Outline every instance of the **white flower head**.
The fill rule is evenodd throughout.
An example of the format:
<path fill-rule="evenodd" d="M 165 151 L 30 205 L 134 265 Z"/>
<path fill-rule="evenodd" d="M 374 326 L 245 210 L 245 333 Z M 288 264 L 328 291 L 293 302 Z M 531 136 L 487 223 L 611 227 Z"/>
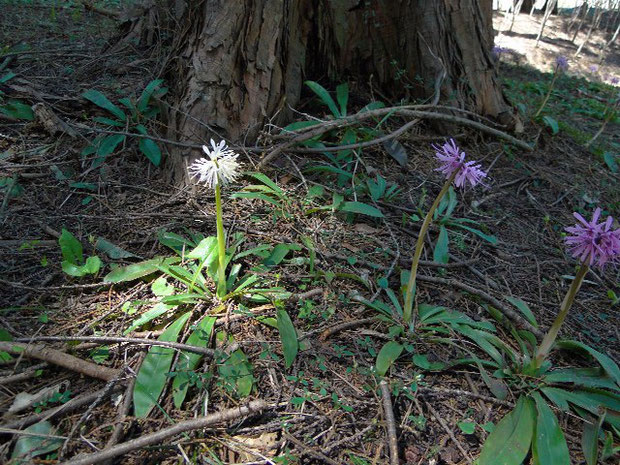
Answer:
<path fill-rule="evenodd" d="M 198 159 L 192 164 L 188 168 L 191 177 L 198 177 L 198 182 L 204 182 L 209 188 L 214 189 L 216 185 L 223 186 L 236 180 L 240 175 L 240 165 L 236 160 L 239 155 L 227 148 L 226 144 L 224 140 L 217 144 L 211 139 L 212 150 L 204 144 L 202 148 L 209 158 L 202 158 Z"/>

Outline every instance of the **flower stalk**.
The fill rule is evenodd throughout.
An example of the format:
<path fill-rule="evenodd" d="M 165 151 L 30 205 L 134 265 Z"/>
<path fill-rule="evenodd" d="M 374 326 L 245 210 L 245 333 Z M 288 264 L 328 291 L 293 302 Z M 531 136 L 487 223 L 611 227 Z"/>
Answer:
<path fill-rule="evenodd" d="M 567 59 L 563 56 L 559 56 L 556 58 L 556 62 L 554 70 L 554 74 L 547 93 L 540 107 L 536 113 L 534 119 L 538 117 L 544 108 L 547 103 L 554 88 L 555 83 L 561 71 L 566 71 L 568 67 L 568 63 Z"/>
<path fill-rule="evenodd" d="M 434 214 L 442 199 L 448 191 L 458 172 L 458 170 L 452 173 L 446 181 L 424 219 L 418 235 L 406 291 L 403 314 L 404 323 L 409 324 L 412 320 L 413 300 L 415 292 L 416 279 L 419 263 L 424 246 L 424 239 L 432 221 Z"/>
<path fill-rule="evenodd" d="M 223 211 L 221 193 L 221 187 L 234 181 L 240 174 L 240 165 L 236 160 L 238 155 L 227 148 L 224 140 L 217 144 L 211 139 L 211 149 L 206 146 L 201 147 L 208 156 L 208 158 L 202 158 L 195 161 L 189 168 L 190 176 L 198 178 L 199 182 L 204 182 L 209 188 L 214 189 L 216 205 L 216 228 L 218 252 L 217 291 L 218 297 L 223 298 L 226 294 L 227 289 L 226 282 L 226 239 L 223 224 Z"/>
<path fill-rule="evenodd" d="M 226 240 L 223 225 L 223 218 L 220 183 L 215 185 L 216 213 L 216 230 L 218 246 L 218 259 L 219 261 L 218 272 L 217 294 L 221 299 L 226 293 L 227 288 L 226 283 L 226 275 L 225 271 L 226 265 Z"/>
<path fill-rule="evenodd" d="M 557 337 L 557 335 L 573 303 L 576 295 L 579 290 L 590 267 L 586 264 L 582 264 L 561 304 L 560 310 L 549 330 L 544 337 L 540 345 L 537 349 L 535 358 L 536 368 L 539 368 L 548 356 Z"/>

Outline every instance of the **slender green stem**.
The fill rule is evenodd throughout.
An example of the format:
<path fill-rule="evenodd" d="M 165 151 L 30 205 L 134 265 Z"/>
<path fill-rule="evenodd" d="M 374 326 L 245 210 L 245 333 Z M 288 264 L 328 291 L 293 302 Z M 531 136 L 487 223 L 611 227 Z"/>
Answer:
<path fill-rule="evenodd" d="M 555 320 L 538 348 L 536 352 L 536 367 L 539 368 L 547 357 L 554 343 L 560 328 L 562 325 L 574 301 L 576 295 L 580 288 L 589 268 L 587 264 L 582 264 L 579 269 L 561 305 L 560 310 Z"/>
<path fill-rule="evenodd" d="M 412 318 L 413 300 L 415 289 L 417 271 L 424 244 L 424 238 L 433 218 L 434 213 L 439 205 L 442 198 L 447 193 L 459 170 L 456 170 L 447 180 L 432 205 L 425 218 L 418 234 L 409 280 L 407 286 L 403 315 L 404 323 L 409 324 Z"/>
<path fill-rule="evenodd" d="M 552 91 L 554 87 L 555 82 L 559 73 L 556 70 L 553 77 L 548 91 L 540 107 L 534 117 L 536 118 L 539 116 L 549 99 Z"/>
<path fill-rule="evenodd" d="M 218 245 L 218 257 L 219 261 L 218 272 L 217 295 L 222 298 L 226 293 L 226 276 L 225 272 L 226 262 L 226 243 L 223 225 L 222 206 L 220 185 L 218 182 L 215 187 L 216 209 L 216 226 Z"/>

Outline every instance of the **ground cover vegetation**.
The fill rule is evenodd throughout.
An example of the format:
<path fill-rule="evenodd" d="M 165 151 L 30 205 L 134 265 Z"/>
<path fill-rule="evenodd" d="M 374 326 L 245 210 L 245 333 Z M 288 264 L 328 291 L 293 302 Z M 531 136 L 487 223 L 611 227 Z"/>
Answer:
<path fill-rule="evenodd" d="M 580 16 L 517 15 L 514 37 L 539 50 L 533 60 L 498 36 L 493 54 L 503 89 L 520 123 L 513 135 L 489 119 L 454 110 L 479 125 L 410 123 L 406 112 L 429 102 L 380 96 L 364 83 L 305 80 L 295 121 L 282 127 L 269 123 L 262 132 L 263 149 L 233 144 L 213 133 L 194 141 L 202 156 L 184 168 L 190 184 L 178 186 L 164 180 L 164 160 L 174 144 L 167 131 L 168 83 L 160 74 L 166 50 L 161 44 L 113 46 L 122 2 L 0 1 L 4 16 L 0 23 L 0 325 L 0 460 L 4 463 L 233 463 L 472 464 L 487 465 L 615 463 L 620 435 L 620 370 L 617 366 L 620 244 L 619 91 L 620 53 L 599 12 L 579 25 L 590 46 L 551 37 L 579 22 Z M 520 23 L 541 29 L 539 36 L 518 35 Z M 496 16 L 496 29 L 502 30 L 507 17 Z"/>

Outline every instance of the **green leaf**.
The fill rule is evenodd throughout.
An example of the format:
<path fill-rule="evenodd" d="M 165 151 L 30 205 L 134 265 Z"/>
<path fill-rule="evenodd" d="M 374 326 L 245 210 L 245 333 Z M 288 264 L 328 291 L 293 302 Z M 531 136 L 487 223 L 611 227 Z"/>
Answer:
<path fill-rule="evenodd" d="M 453 226 L 463 229 L 470 232 L 474 234 L 493 245 L 497 244 L 498 240 L 495 236 L 486 234 L 478 229 L 470 227 L 455 220 L 452 220 L 447 223 Z"/>
<path fill-rule="evenodd" d="M 261 182 L 267 186 L 280 197 L 284 197 L 285 195 L 282 189 L 273 181 L 268 177 L 262 173 L 258 172 L 248 173 L 248 175 L 256 179 Z"/>
<path fill-rule="evenodd" d="M 96 152 L 97 158 L 94 160 L 93 165 L 95 167 L 100 166 L 104 162 L 106 157 L 114 152 L 119 144 L 120 144 L 125 140 L 126 136 L 122 135 L 114 134 L 104 138 L 101 143 L 98 147 Z"/>
<path fill-rule="evenodd" d="M 160 270 L 160 265 L 168 265 L 179 262 L 181 258 L 171 257 L 166 258 L 162 257 L 158 257 L 149 260 L 123 267 L 119 267 L 107 274 L 104 278 L 104 283 L 116 283 L 132 281 L 148 275 Z"/>
<path fill-rule="evenodd" d="M 495 427 L 493 431 L 488 437 L 484 444 L 478 461 L 479 465 L 521 465 L 529 450 L 535 426 L 535 410 L 532 400 L 522 395 L 517 402 L 515 408 L 504 417 Z"/>
<path fill-rule="evenodd" d="M 12 118 L 17 119 L 21 119 L 30 121 L 34 121 L 34 113 L 32 109 L 29 105 L 23 103 L 15 100 L 10 100 L 4 105 L 0 105 L 0 112 Z"/>
<path fill-rule="evenodd" d="M 608 356 L 599 352 L 585 344 L 578 341 L 568 340 L 561 340 L 556 342 L 556 346 L 563 349 L 585 352 L 597 360 L 598 362 L 608 375 L 614 379 L 618 386 L 620 386 L 620 370 L 617 364 Z"/>
<path fill-rule="evenodd" d="M 519 310 L 524 316 L 529 323 L 536 328 L 538 328 L 538 324 L 535 317 L 533 313 L 529 307 L 525 302 L 518 298 L 510 296 L 504 296 L 506 300 L 507 300 Z"/>
<path fill-rule="evenodd" d="M 127 330 L 125 330 L 123 334 L 126 335 L 130 333 L 136 329 L 144 325 L 175 308 L 175 306 L 166 304 L 159 301 L 154 307 L 148 310 L 135 320 Z"/>
<path fill-rule="evenodd" d="M 64 260 L 71 264 L 77 265 L 83 263 L 83 248 L 81 242 L 76 239 L 74 235 L 64 228 L 63 227 L 59 240 L 62 256 Z"/>
<path fill-rule="evenodd" d="M 296 244 L 290 244 L 282 243 L 275 246 L 270 254 L 262 263 L 267 266 L 273 266 L 277 265 L 283 261 L 286 256 L 291 251 L 297 251 L 302 250 L 300 246 Z"/>
<path fill-rule="evenodd" d="M 281 133 L 294 132 L 300 129 L 302 129 L 320 124 L 320 121 L 297 121 L 286 126 L 282 129 Z"/>
<path fill-rule="evenodd" d="M 185 254 L 185 257 L 191 259 L 196 259 L 200 261 L 208 261 L 213 254 L 217 254 L 217 237 L 213 236 L 209 236 L 209 237 L 202 239 L 198 245 L 192 250 Z"/>
<path fill-rule="evenodd" d="M 126 116 L 124 112 L 118 107 L 108 100 L 106 96 L 100 92 L 93 89 L 85 91 L 81 96 L 90 101 L 100 107 L 108 111 L 122 121 L 126 121 Z"/>
<path fill-rule="evenodd" d="M 144 359 L 137 375 L 133 392 L 134 411 L 134 415 L 139 418 L 146 418 L 157 403 L 168 379 L 167 375 L 170 369 L 174 355 L 174 350 L 170 348 L 153 346 L 148 352 Z M 160 341 L 175 342 L 192 312 L 187 312 L 171 324 L 161 335 L 158 339 Z"/>
<path fill-rule="evenodd" d="M 373 217 L 382 218 L 384 217 L 383 213 L 375 207 L 365 203 L 352 201 L 346 201 L 341 203 L 337 209 L 340 211 L 362 214 Z"/>
<path fill-rule="evenodd" d="M 159 297 L 174 295 L 175 289 L 173 285 L 168 284 L 167 280 L 165 276 L 159 276 L 151 285 L 151 289 L 154 294 Z"/>
<path fill-rule="evenodd" d="M 543 380 L 545 384 L 570 383 L 579 386 L 594 388 L 601 388 L 613 390 L 617 389 L 617 385 L 613 379 L 607 375 L 602 368 L 597 367 L 595 368 L 564 368 L 556 369 L 545 374 Z"/>
<path fill-rule="evenodd" d="M 619 168 L 618 164 L 616 160 L 618 157 L 612 153 L 610 152 L 605 152 L 603 155 L 603 159 L 605 163 L 609 169 L 612 173 L 618 173 L 619 169 Z"/>
<path fill-rule="evenodd" d="M 349 95 L 349 88 L 347 83 L 344 83 L 337 86 L 336 91 L 336 95 L 338 103 L 340 106 L 340 113 L 343 118 L 347 115 L 347 107 Z"/>
<path fill-rule="evenodd" d="M 112 243 L 103 237 L 99 236 L 95 244 L 95 249 L 106 254 L 110 259 L 115 259 L 132 258 L 137 257 L 135 254 L 131 253 Z"/>
<path fill-rule="evenodd" d="M 263 193 L 257 192 L 246 192 L 240 191 L 242 192 L 237 192 L 230 195 L 230 198 L 242 198 L 257 199 L 262 200 L 275 206 L 279 208 L 281 207 L 281 202 Z"/>
<path fill-rule="evenodd" d="M 449 249 L 448 251 L 449 243 L 448 230 L 442 225 L 440 229 L 439 235 L 436 243 L 434 251 L 433 256 L 434 261 L 445 264 L 449 262 Z"/>
<path fill-rule="evenodd" d="M 156 142 L 151 139 L 147 138 L 140 138 L 139 144 L 139 148 L 142 153 L 156 166 L 160 166 L 162 156 L 161 151 L 159 147 Z"/>
<path fill-rule="evenodd" d="M 385 375 L 389 369 L 402 353 L 404 346 L 394 341 L 389 341 L 383 346 L 377 356 L 376 363 L 376 370 L 380 377 Z"/>
<path fill-rule="evenodd" d="M 466 435 L 472 434 L 475 432 L 475 428 L 476 422 L 462 421 L 457 423 L 457 425 L 462 432 L 464 434 L 468 434 Z"/>
<path fill-rule="evenodd" d="M 276 316 L 278 328 L 282 345 L 286 368 L 290 368 L 298 353 L 299 345 L 296 331 L 290 317 L 284 308 L 278 308 Z"/>
<path fill-rule="evenodd" d="M 596 418 L 589 416 L 585 419 L 581 442 L 582 449 L 587 465 L 595 465 L 598 463 L 599 449 L 599 436 L 602 424 L 604 420 L 604 414 Z"/>
<path fill-rule="evenodd" d="M 556 416 L 547 403 L 538 392 L 534 392 L 530 395 L 534 400 L 538 414 L 536 422 L 536 430 L 533 436 L 532 453 L 534 465 L 571 465 L 569 450 L 563 433 L 560 427 Z"/>
<path fill-rule="evenodd" d="M 93 118 L 93 121 L 104 124 L 110 126 L 122 128 L 125 128 L 126 124 L 117 120 L 113 120 L 109 118 L 97 116 Z"/>
<path fill-rule="evenodd" d="M 101 267 L 102 263 L 99 257 L 97 256 L 92 256 L 87 258 L 85 263 L 84 266 L 84 270 L 86 274 L 97 274 L 99 270 Z"/>
<path fill-rule="evenodd" d="M 342 116 L 329 92 L 321 85 L 314 81 L 307 80 L 305 83 L 323 102 L 329 109 L 336 118 L 340 118 Z"/>
<path fill-rule="evenodd" d="M 148 107 L 149 101 L 152 95 L 157 89 L 164 81 L 161 79 L 157 79 L 151 81 L 145 88 L 142 93 L 138 101 L 137 108 L 141 113 L 144 113 Z"/>
<path fill-rule="evenodd" d="M 218 370 L 219 376 L 230 383 L 234 384 L 236 393 L 240 397 L 246 397 L 251 393 L 253 385 L 252 365 L 249 362 L 244 352 L 240 349 L 238 349 L 229 356 L 223 363 L 218 366 Z"/>
<path fill-rule="evenodd" d="M 551 130 L 553 135 L 557 134 L 559 131 L 559 126 L 557 121 L 553 118 L 547 115 L 542 118 L 545 125 L 549 127 Z"/>
<path fill-rule="evenodd" d="M 413 363 L 417 366 L 425 370 L 435 371 L 442 370 L 447 366 L 441 362 L 429 362 L 427 354 L 415 354 L 412 358 Z"/>
<path fill-rule="evenodd" d="M 56 434 L 55 429 L 49 421 L 41 421 L 30 426 L 23 431 L 30 435 L 20 435 L 16 443 L 13 451 L 11 455 L 11 465 L 24 465 L 33 463 L 34 457 L 52 452 L 60 447 L 64 443 L 63 439 L 44 437 L 47 436 L 52 436 Z"/>
<path fill-rule="evenodd" d="M 172 389 L 174 404 L 176 408 L 181 408 L 189 387 L 189 377 L 188 373 L 196 369 L 203 357 L 203 354 L 181 351 L 174 369 L 176 374 L 173 381 Z M 187 345 L 198 347 L 207 347 L 216 321 L 216 317 L 206 316 L 196 325 L 196 329 L 191 333 L 186 342 Z"/>

